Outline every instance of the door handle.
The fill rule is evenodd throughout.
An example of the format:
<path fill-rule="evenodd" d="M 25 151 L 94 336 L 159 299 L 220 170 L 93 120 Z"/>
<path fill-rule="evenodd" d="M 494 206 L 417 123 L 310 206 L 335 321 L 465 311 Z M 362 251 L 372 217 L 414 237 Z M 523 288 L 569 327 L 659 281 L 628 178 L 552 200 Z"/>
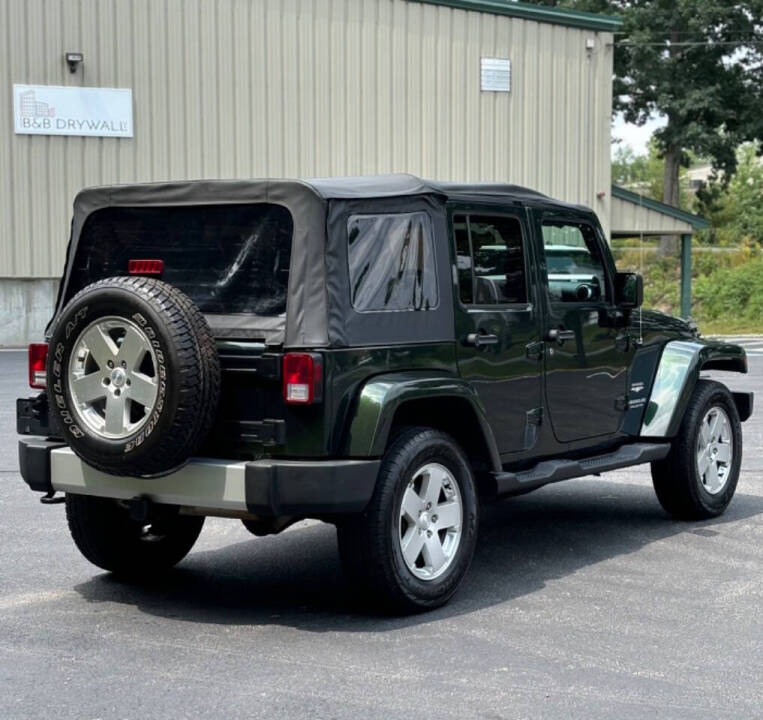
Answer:
<path fill-rule="evenodd" d="M 491 345 L 494 345 L 498 343 L 498 336 L 494 334 L 478 333 L 471 333 L 466 336 L 464 343 L 467 345 L 472 345 L 478 348 Z"/>
<path fill-rule="evenodd" d="M 563 328 L 551 328 L 547 334 L 546 339 L 550 341 L 554 341 L 561 345 L 568 340 L 574 340 L 576 336 L 574 331 Z"/>

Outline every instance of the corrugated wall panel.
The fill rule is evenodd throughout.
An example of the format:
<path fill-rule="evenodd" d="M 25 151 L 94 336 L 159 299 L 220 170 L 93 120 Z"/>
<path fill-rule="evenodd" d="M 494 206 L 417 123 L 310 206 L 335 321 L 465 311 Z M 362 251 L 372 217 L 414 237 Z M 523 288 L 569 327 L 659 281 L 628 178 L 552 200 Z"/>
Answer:
<path fill-rule="evenodd" d="M 15 256 L 15 246 L 17 241 L 10 233 L 15 229 L 14 201 L 10 194 L 11 190 L 10 185 L 14 174 L 12 148 L 14 141 L 12 126 L 9 127 L 7 118 L 12 118 L 12 98 L 11 91 L 13 74 L 11 66 L 9 34 L 11 11 L 10 3 L 1 3 L 0 8 L 0 75 L 4 87 L 0 95 L 0 127 L 4 130 L 0 135 L 0 229 L 3 233 L 0 243 L 0 270 L 8 274 L 15 274 L 16 269 Z M 6 118 L 6 125 L 2 124 L 2 118 Z"/>
<path fill-rule="evenodd" d="M 407 171 L 438 179 L 514 181 L 595 208 L 607 226 L 609 214 L 609 148 L 612 53 L 609 34 L 400 0 L 4 0 L 0 5 L 0 74 L 5 86 L 0 103 L 0 277 L 56 277 L 62 268 L 72 197 L 85 185 L 187 178 L 337 175 Z M 134 91 L 134 139 L 26 136 L 12 134 L 12 83 L 130 87 Z M 512 64 L 512 90 L 510 94 L 480 92 L 480 57 L 510 57 Z M 68 72 L 63 57 L 67 49 L 84 51 L 85 62 L 74 76 Z M 587 37 L 596 40 L 592 53 L 586 50 Z"/>

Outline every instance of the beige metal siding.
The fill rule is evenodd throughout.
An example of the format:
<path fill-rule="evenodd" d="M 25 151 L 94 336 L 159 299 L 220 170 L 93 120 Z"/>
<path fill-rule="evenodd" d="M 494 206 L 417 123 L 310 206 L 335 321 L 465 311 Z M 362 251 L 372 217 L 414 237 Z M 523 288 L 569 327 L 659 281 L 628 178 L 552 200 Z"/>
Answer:
<path fill-rule="evenodd" d="M 612 234 L 635 236 L 642 233 L 656 235 L 669 234 L 692 234 L 696 231 L 690 224 L 643 206 L 616 197 L 612 199 L 611 222 L 611 230 Z"/>
<path fill-rule="evenodd" d="M 399 0 L 4 0 L 0 4 L 0 72 L 4 78 L 0 112 L 0 277 L 55 277 L 63 265 L 71 199 L 85 185 L 186 178 L 341 175 L 406 171 L 437 179 L 517 182 L 594 208 L 608 225 L 610 174 L 609 155 L 612 54 L 610 34 Z M 134 97 L 135 137 L 131 139 L 25 136 L 12 133 L 12 83 L 132 87 Z M 508 56 L 512 62 L 512 93 L 480 93 L 480 56 Z M 70 76 L 62 57 L 67 50 L 83 50 L 86 59 L 77 74 Z M 595 39 L 593 52 L 586 51 L 586 38 Z"/>

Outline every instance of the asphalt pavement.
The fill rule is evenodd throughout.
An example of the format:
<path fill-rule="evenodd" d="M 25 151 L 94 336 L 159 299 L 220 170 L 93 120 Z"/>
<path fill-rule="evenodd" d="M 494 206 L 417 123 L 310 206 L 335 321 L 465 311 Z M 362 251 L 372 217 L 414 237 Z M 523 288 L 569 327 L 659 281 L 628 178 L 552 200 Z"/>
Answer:
<path fill-rule="evenodd" d="M 445 609 L 409 618 L 379 617 L 357 603 L 339 568 L 334 527 L 304 522 L 275 537 L 253 538 L 238 521 L 209 519 L 193 552 L 159 584 L 137 587 L 121 582 L 84 561 L 69 538 L 62 505 L 43 506 L 21 481 L 16 464 L 15 397 L 26 395 L 26 359 L 22 352 L 0 353 L 0 718 L 19 718 L 315 718 L 619 718 L 762 718 L 763 706 L 763 409 L 744 425 L 745 456 L 736 498 L 723 518 L 700 523 L 673 522 L 655 500 L 647 467 L 565 482 L 484 509 L 476 557 L 464 586 Z M 735 389 L 763 390 L 763 340 L 749 337 L 750 375 L 714 374 Z"/>

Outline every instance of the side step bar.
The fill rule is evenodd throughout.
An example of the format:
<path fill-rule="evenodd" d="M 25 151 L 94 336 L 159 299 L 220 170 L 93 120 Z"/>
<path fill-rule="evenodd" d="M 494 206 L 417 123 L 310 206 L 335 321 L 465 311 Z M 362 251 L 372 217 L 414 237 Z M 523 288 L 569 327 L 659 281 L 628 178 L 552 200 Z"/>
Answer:
<path fill-rule="evenodd" d="M 523 471 L 494 473 L 493 476 L 496 483 L 497 495 L 519 494 L 544 485 L 568 479 L 575 478 L 654 461 L 665 458 L 669 452 L 671 447 L 669 443 L 636 443 L 622 446 L 614 452 L 578 459 L 559 459 L 543 461 L 531 468 Z"/>

